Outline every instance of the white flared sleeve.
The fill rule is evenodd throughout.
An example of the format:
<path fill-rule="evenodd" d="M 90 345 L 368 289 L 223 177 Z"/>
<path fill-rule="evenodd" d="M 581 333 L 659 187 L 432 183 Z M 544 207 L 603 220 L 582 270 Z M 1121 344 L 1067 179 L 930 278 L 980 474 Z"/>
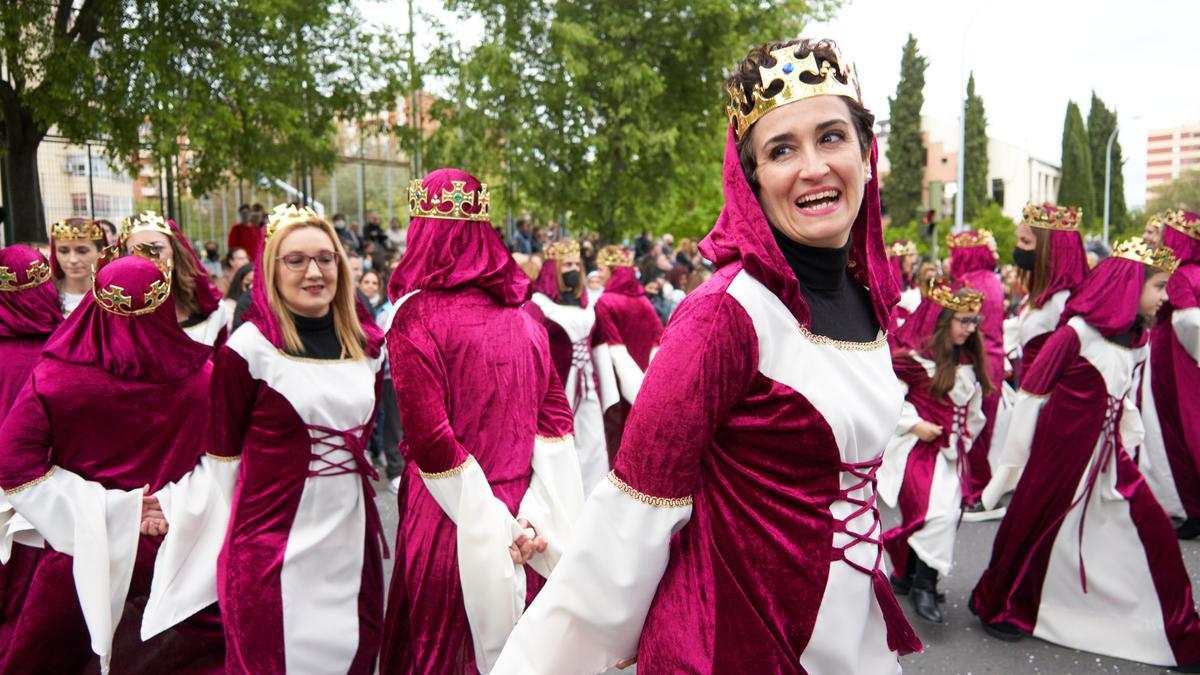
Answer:
<path fill-rule="evenodd" d="M 900 418 L 885 450 L 882 463 L 877 475 L 878 480 L 877 487 L 879 496 L 890 506 L 895 506 L 906 469 L 908 457 L 918 440 L 912 429 L 921 419 L 913 404 L 906 397 L 902 405 Z M 907 384 L 902 380 L 898 382 L 907 394 Z"/>
<path fill-rule="evenodd" d="M 205 455 L 195 469 L 180 479 L 165 486 L 155 493 L 169 527 L 156 556 L 152 583 L 141 626 L 141 639 L 146 640 L 170 628 L 217 601 L 216 577 L 217 557 L 222 548 L 227 530 L 240 460 L 239 456 L 228 457 Z"/>
<path fill-rule="evenodd" d="M 597 673 L 636 656 L 641 630 L 669 559 L 669 537 L 685 525 L 692 513 L 691 499 L 661 499 L 636 492 L 612 473 L 594 489 L 577 524 L 575 537 L 549 581 L 514 630 L 492 674 L 498 675 Z"/>
<path fill-rule="evenodd" d="M 532 461 L 533 476 L 519 507 L 517 516 L 527 519 L 537 533 L 548 542 L 546 552 L 535 554 L 527 564 L 544 577 L 549 578 L 561 557 L 583 507 L 584 497 L 578 458 L 572 436 L 567 436 L 557 439 L 535 437 Z"/>
<path fill-rule="evenodd" d="M 15 511 L 1 489 L 0 491 L 0 565 L 7 564 L 11 557 L 12 545 L 16 543 L 35 548 L 44 548 L 44 540 L 29 521 Z"/>
<path fill-rule="evenodd" d="M 602 411 L 607 410 L 619 401 L 621 394 L 614 368 L 610 344 L 600 344 L 593 348 L 592 352 L 597 376 Z"/>
<path fill-rule="evenodd" d="M 982 387 L 977 384 L 973 395 L 968 407 L 967 428 L 972 440 L 968 444 L 968 448 L 973 447 L 974 438 L 976 440 L 986 424 L 987 419 L 983 412 L 982 407 L 983 396 Z"/>
<path fill-rule="evenodd" d="M 1035 431 L 1040 412 L 1048 400 L 1048 396 L 1035 395 L 1023 390 L 1018 393 L 1009 423 L 1002 451 L 991 480 L 982 493 L 981 500 L 985 508 L 989 510 L 993 509 L 1003 495 L 1015 488 L 1028 460 Z"/>
<path fill-rule="evenodd" d="M 1194 360 L 1200 363 L 1200 307 L 1194 307 L 1183 309 L 1177 309 L 1172 312 L 1171 324 L 1177 339 Z"/>
<path fill-rule="evenodd" d="M 525 606 L 526 580 L 523 565 L 515 565 L 507 548 L 526 532 L 493 493 L 481 468 L 473 457 L 469 456 L 465 462 L 451 470 L 435 474 L 421 473 L 423 482 L 442 509 L 457 526 L 457 556 L 461 586 L 478 669 L 482 673 L 489 673 Z"/>
<path fill-rule="evenodd" d="M 636 396 L 641 386 L 644 374 L 628 351 L 626 345 L 609 345 L 610 355 L 618 386 L 621 397 L 631 404 L 635 401 Z"/>
<path fill-rule="evenodd" d="M 131 579 L 138 546 L 142 491 L 107 490 L 102 486 L 59 467 L 53 467 L 43 477 L 7 491 L 6 495 L 16 511 L 26 518 L 55 550 L 73 557 L 72 572 L 81 609 L 90 634 L 92 651 L 100 658 L 101 672 L 108 672 L 113 635 L 122 614 Z"/>
<path fill-rule="evenodd" d="M 1119 428 L 1119 434 L 1122 446 L 1131 456 L 1136 459 L 1135 453 L 1139 447 L 1143 445 L 1146 435 L 1146 431 L 1140 410 L 1130 396 L 1126 396 L 1123 402 L 1123 410 Z M 1142 455 L 1148 454 L 1143 452 Z"/>

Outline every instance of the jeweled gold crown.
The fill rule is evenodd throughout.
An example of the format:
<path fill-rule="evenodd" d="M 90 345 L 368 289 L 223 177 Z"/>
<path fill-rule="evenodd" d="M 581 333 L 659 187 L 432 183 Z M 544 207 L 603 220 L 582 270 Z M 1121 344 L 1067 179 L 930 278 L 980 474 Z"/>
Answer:
<path fill-rule="evenodd" d="M 19 274 L 6 266 L 0 266 L 0 292 L 7 291 L 21 291 L 33 288 L 50 280 L 51 272 L 49 265 L 41 260 L 33 260 L 25 271 L 25 281 L 20 281 Z"/>
<path fill-rule="evenodd" d="M 478 192 L 469 192 L 465 190 L 466 181 L 451 181 L 451 188 L 443 188 L 440 195 L 433 195 L 423 186 L 421 180 L 415 179 L 410 183 L 409 194 L 410 214 L 414 217 L 455 220 L 480 221 L 490 221 L 490 194 L 486 184 L 481 183 Z M 467 206 L 477 207 L 477 213 L 468 213 L 463 209 Z"/>
<path fill-rule="evenodd" d="M 119 238 L 122 243 L 126 242 L 131 235 L 142 232 L 158 232 L 172 238 L 174 237 L 174 233 L 164 218 L 152 211 L 146 211 L 139 215 L 134 215 L 124 220 L 120 229 Z"/>
<path fill-rule="evenodd" d="M 1066 231 L 1077 231 L 1082 213 L 1082 209 L 1073 207 L 1060 207 L 1048 204 L 1042 205 L 1030 203 L 1023 210 L 1023 223 L 1032 227 Z"/>
<path fill-rule="evenodd" d="M 982 294 L 968 287 L 963 287 L 964 294 L 960 296 L 947 285 L 938 285 L 933 287 L 929 294 L 929 298 L 942 307 L 956 312 L 975 313 L 980 311 L 984 297 Z"/>
<path fill-rule="evenodd" d="M 597 257 L 598 264 L 610 267 L 632 267 L 634 263 L 632 251 L 626 251 L 615 245 L 607 245 L 601 249 Z"/>
<path fill-rule="evenodd" d="M 275 207 L 269 215 L 264 239 L 270 239 L 274 234 L 290 225 L 301 222 L 321 221 L 323 219 L 312 208 L 305 206 L 298 207 L 292 204 L 280 204 Z"/>
<path fill-rule="evenodd" d="M 96 304 L 106 311 L 121 316 L 137 316 L 152 313 L 170 296 L 173 267 L 171 261 L 162 261 L 153 246 L 143 243 L 130 248 L 130 255 L 144 258 L 154 263 L 163 277 L 152 282 L 144 293 L 140 306 L 135 308 L 133 297 L 127 294 L 122 286 L 111 284 L 102 288 L 98 286 L 99 277 L 98 272 L 102 267 L 118 257 L 120 252 L 119 247 L 105 247 L 93 268 L 93 293 Z"/>
<path fill-rule="evenodd" d="M 578 242 L 574 240 L 560 240 L 549 244 L 545 251 L 545 258 L 553 260 L 562 260 L 568 258 L 580 256 L 580 246 Z"/>
<path fill-rule="evenodd" d="M 730 96 L 727 113 L 738 140 L 761 117 L 775 108 L 804 99 L 822 95 L 844 96 L 861 104 L 861 92 L 854 67 L 836 50 L 836 64 L 820 58 L 812 51 L 802 58 L 796 56 L 799 45 L 792 45 L 769 52 L 776 62 L 772 67 L 760 66 L 759 71 L 761 82 L 753 86 L 751 100 L 746 99 L 743 87 L 736 84 L 730 85 L 727 90 Z M 779 92 L 769 97 L 765 94 L 776 82 L 781 82 L 783 86 Z M 806 73 L 810 82 L 801 78 Z"/>
<path fill-rule="evenodd" d="M 1118 257 L 1148 265 L 1157 269 L 1171 274 L 1178 268 L 1179 262 L 1171 248 L 1166 246 L 1151 247 L 1140 237 L 1134 237 L 1116 245 L 1113 250 L 1112 257 Z"/>
<path fill-rule="evenodd" d="M 910 255 L 916 255 L 918 251 L 915 243 L 910 241 L 907 242 L 897 241 L 889 245 L 887 249 L 887 255 L 889 258 L 894 257 L 898 257 Z"/>
<path fill-rule="evenodd" d="M 74 224 L 66 220 L 53 223 L 51 235 L 53 240 L 58 241 L 104 241 L 105 237 L 103 231 L 98 223 L 93 221 L 84 221 Z"/>
<path fill-rule="evenodd" d="M 1194 239 L 1200 240 L 1200 219 L 1188 221 L 1185 211 L 1181 210 L 1170 210 L 1154 215 L 1150 218 L 1150 222 L 1156 222 L 1162 227 L 1169 227 L 1178 231 Z"/>
<path fill-rule="evenodd" d="M 979 230 L 977 231 L 968 231 L 957 233 L 949 233 L 946 238 L 947 246 L 952 249 L 957 248 L 965 248 L 989 246 L 995 243 L 994 235 L 988 230 Z"/>

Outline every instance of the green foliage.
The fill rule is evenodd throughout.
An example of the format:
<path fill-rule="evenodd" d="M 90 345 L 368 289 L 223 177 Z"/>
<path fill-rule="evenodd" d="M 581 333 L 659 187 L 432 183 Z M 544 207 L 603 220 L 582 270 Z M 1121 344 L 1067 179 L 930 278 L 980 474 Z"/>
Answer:
<path fill-rule="evenodd" d="M 808 19 L 827 16 L 838 0 L 790 0 L 770 3 L 759 0 L 665 0 L 653 3 L 606 3 L 583 0 L 455 0 L 449 8 L 481 17 L 488 27 L 482 44 L 465 53 L 451 38 L 437 41 L 444 46 L 432 55 L 426 75 L 450 83 L 449 98 L 432 112 L 439 125 L 425 147 L 425 166 L 456 165 L 489 178 L 497 189 L 542 219 L 568 220 L 573 231 L 594 231 L 610 241 L 629 231 L 671 229 L 681 235 L 697 235 L 709 230 L 721 207 L 721 159 L 726 130 L 724 76 L 754 45 L 797 34 Z"/>
<path fill-rule="evenodd" d="M 924 99 L 923 93 L 927 60 L 919 51 L 915 37 L 910 34 L 902 52 L 900 77 L 894 97 L 889 98 L 890 126 L 887 153 L 890 169 L 883 186 L 883 199 L 893 223 L 906 224 L 917 217 L 922 197 L 926 159 L 926 151 L 921 134 L 921 110 Z"/>
<path fill-rule="evenodd" d="M 1193 212 L 1200 212 L 1200 170 L 1192 170 L 1181 173 L 1178 179 L 1155 188 L 1155 197 L 1147 207 L 1147 213 L 1152 214 L 1171 209 L 1181 209 Z"/>
<path fill-rule="evenodd" d="M 1072 100 L 1068 105 L 1064 126 L 1062 141 L 1062 174 L 1057 202 L 1063 206 L 1079 207 L 1083 209 L 1082 226 L 1088 231 L 1094 231 L 1102 221 L 1102 217 L 1096 212 L 1091 156 L 1086 129 L 1079 108 Z"/>
<path fill-rule="evenodd" d="M 968 221 L 974 220 L 984 206 L 990 202 L 990 193 L 988 181 L 988 140 L 986 126 L 986 117 L 982 98 L 975 94 L 975 82 L 972 72 L 968 81 L 967 92 L 964 181 L 963 207 L 964 219 Z"/>
<path fill-rule="evenodd" d="M 1093 91 L 1087 124 L 1087 130 L 1092 161 L 1092 167 L 1097 223 L 1103 224 L 1103 216 L 1107 141 L 1110 135 L 1117 127 L 1117 117 L 1114 111 L 1108 109 Z M 1111 156 L 1110 211 L 1110 238 L 1113 231 L 1124 231 L 1128 224 L 1128 218 L 1124 192 L 1122 152 L 1118 136 L 1114 141 Z"/>

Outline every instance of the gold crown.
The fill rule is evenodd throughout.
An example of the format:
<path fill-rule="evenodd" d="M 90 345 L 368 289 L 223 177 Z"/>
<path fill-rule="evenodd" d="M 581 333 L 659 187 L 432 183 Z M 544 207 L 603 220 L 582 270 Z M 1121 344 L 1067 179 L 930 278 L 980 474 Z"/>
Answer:
<path fill-rule="evenodd" d="M 932 288 L 929 294 L 929 298 L 942 307 L 956 312 L 971 313 L 979 312 L 984 298 L 982 294 L 968 287 L 964 287 L 960 290 L 966 291 L 962 296 L 956 295 L 956 291 L 945 285 L 937 285 Z"/>
<path fill-rule="evenodd" d="M 1060 207 L 1047 204 L 1040 205 L 1029 203 L 1023 210 L 1023 223 L 1030 226 L 1045 229 L 1068 231 L 1077 231 L 1082 213 L 1082 209 L 1074 207 Z"/>
<path fill-rule="evenodd" d="M 915 243 L 911 241 L 906 242 L 896 241 L 889 245 L 887 249 L 887 257 L 898 257 L 910 255 L 917 255 L 918 251 Z"/>
<path fill-rule="evenodd" d="M 152 282 L 143 296 L 142 307 L 133 308 L 133 298 L 125 293 L 123 286 L 112 284 L 102 288 L 98 287 L 98 270 L 118 256 L 120 251 L 119 247 L 105 247 L 93 268 L 93 293 L 96 304 L 106 311 L 121 316 L 137 316 L 152 313 L 169 297 L 171 289 L 173 266 L 169 260 L 165 262 L 159 258 L 153 246 L 143 243 L 134 246 L 130 252 L 133 256 L 145 258 L 155 264 L 163 278 Z"/>
<path fill-rule="evenodd" d="M 93 221 L 84 221 L 75 225 L 66 219 L 53 224 L 51 237 L 56 241 L 104 241 L 105 237 L 103 231 L 98 223 Z"/>
<path fill-rule="evenodd" d="M 946 238 L 947 246 L 952 249 L 957 248 L 967 248 L 988 246 L 995 243 L 994 234 L 988 230 L 979 230 L 977 231 L 967 231 L 959 233 L 948 233 Z"/>
<path fill-rule="evenodd" d="M 174 237 L 174 232 L 168 225 L 165 219 L 152 211 L 146 211 L 139 215 L 134 215 L 125 219 L 121 225 L 119 239 L 123 244 L 133 234 L 150 231 L 160 233 L 172 238 Z"/>
<path fill-rule="evenodd" d="M 1169 274 L 1173 273 L 1179 265 L 1178 259 L 1174 257 L 1174 251 L 1166 246 L 1151 247 L 1140 237 L 1134 237 L 1116 245 L 1113 250 L 1112 257 L 1118 257 L 1148 265 Z"/>
<path fill-rule="evenodd" d="M 323 219 L 313 209 L 307 206 L 298 207 L 293 204 L 280 204 L 275 207 L 269 215 L 264 239 L 269 239 L 280 230 L 293 224 L 303 222 L 321 221 Z"/>
<path fill-rule="evenodd" d="M 597 263 L 609 267 L 632 267 L 634 263 L 633 258 L 633 253 L 630 251 L 626 251 L 615 245 L 607 245 L 601 249 L 597 257 Z"/>
<path fill-rule="evenodd" d="M 1188 221 L 1186 217 L 1186 213 L 1182 210 L 1169 210 L 1162 213 L 1156 214 L 1150 218 L 1150 222 L 1155 222 L 1161 226 L 1170 227 L 1194 239 L 1200 240 L 1200 219 Z"/>
<path fill-rule="evenodd" d="M 18 283 L 18 274 L 6 266 L 0 266 L 0 291 L 21 291 L 33 288 L 49 280 L 51 276 L 50 266 L 42 260 L 33 260 L 27 269 L 25 274 L 27 279 L 25 283 Z"/>
<path fill-rule="evenodd" d="M 478 221 L 489 221 L 490 197 L 487 184 L 481 183 L 478 192 L 465 192 L 466 181 L 451 181 L 451 188 L 444 188 L 439 196 L 434 196 L 423 186 L 421 180 L 415 179 L 410 182 L 409 193 L 410 216 L 438 219 Z M 478 213 L 468 213 L 462 209 L 466 206 L 477 206 Z M 433 198 L 432 205 L 428 208 L 422 205 L 430 202 Z M 442 209 L 448 205 L 450 210 Z"/>
<path fill-rule="evenodd" d="M 545 250 L 545 258 L 553 260 L 561 260 L 572 257 L 578 257 L 580 254 L 580 246 L 578 242 L 574 240 L 560 240 L 549 244 Z"/>
<path fill-rule="evenodd" d="M 845 96 L 861 104 L 861 93 L 854 67 L 835 49 L 836 63 L 822 59 L 819 64 L 817 54 L 810 52 L 802 59 L 795 56 L 800 45 L 792 45 L 769 52 L 776 62 L 772 67 L 760 66 L 759 71 L 761 82 L 753 87 L 750 102 L 746 99 L 743 87 L 735 83 L 729 86 L 730 101 L 727 107 L 727 115 L 739 139 L 761 117 L 775 108 L 797 101 L 821 95 Z M 782 83 L 782 89 L 769 98 L 766 93 L 777 81 Z M 807 82 L 800 77 L 806 73 L 815 81 Z"/>

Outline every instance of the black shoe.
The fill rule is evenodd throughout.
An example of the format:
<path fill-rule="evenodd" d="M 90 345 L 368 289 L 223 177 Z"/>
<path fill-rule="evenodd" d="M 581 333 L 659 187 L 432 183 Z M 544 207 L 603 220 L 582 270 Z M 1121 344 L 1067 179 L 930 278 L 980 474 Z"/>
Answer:
<path fill-rule="evenodd" d="M 890 581 L 895 595 L 900 596 L 908 595 L 912 586 L 912 581 L 910 577 L 900 577 L 893 574 L 890 577 Z"/>
<path fill-rule="evenodd" d="M 1188 517 L 1175 531 L 1178 539 L 1185 540 L 1191 540 L 1200 536 L 1200 518 L 1194 518 Z"/>
<path fill-rule="evenodd" d="M 983 506 L 982 502 L 977 501 L 977 502 L 963 508 L 963 513 L 982 513 L 986 511 L 985 507 Z"/>
<path fill-rule="evenodd" d="M 981 624 L 984 632 L 993 637 L 1006 642 L 1017 642 L 1023 637 L 1024 633 L 1018 628 L 1012 624 L 1007 622 L 998 622 L 988 623 L 981 620 Z"/>
<path fill-rule="evenodd" d="M 930 567 L 917 557 L 913 555 L 914 573 L 910 593 L 912 604 L 917 615 L 924 620 L 938 624 L 943 623 L 943 617 L 939 607 L 937 598 L 938 594 L 937 585 L 938 572 Z"/>

